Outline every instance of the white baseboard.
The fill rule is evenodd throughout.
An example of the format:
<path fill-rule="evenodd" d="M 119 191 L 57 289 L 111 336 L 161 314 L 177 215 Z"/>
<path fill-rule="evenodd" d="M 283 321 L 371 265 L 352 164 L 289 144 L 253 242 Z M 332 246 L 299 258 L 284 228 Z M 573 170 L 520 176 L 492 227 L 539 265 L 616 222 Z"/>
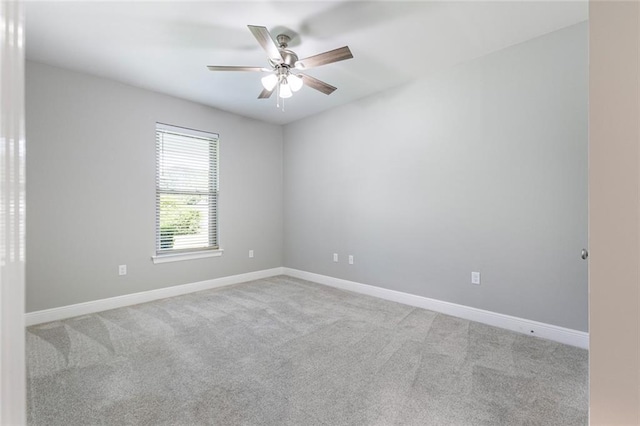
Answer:
<path fill-rule="evenodd" d="M 372 296 L 408 305 L 422 308 L 489 325 L 578 347 L 588 349 L 589 343 L 589 333 L 530 320 L 497 313 L 480 309 L 424 297 L 351 281 L 289 268 L 283 268 L 283 274 L 342 289 Z"/>
<path fill-rule="evenodd" d="M 49 322 L 102 311 L 127 306 L 143 303 L 166 298 L 230 285 L 265 278 L 282 274 L 283 268 L 279 267 L 271 269 L 258 271 L 180 285 L 120 296 L 103 299 L 50 309 L 32 312 L 25 314 L 25 321 L 27 326 Z"/>
<path fill-rule="evenodd" d="M 284 274 L 341 289 L 367 295 L 458 317 L 578 347 L 588 349 L 589 341 L 588 333 L 466 306 L 351 281 L 289 268 L 275 268 L 169 287 L 126 295 L 33 312 L 25 314 L 25 322 L 27 326 L 49 322 L 137 304 L 200 291 Z"/>

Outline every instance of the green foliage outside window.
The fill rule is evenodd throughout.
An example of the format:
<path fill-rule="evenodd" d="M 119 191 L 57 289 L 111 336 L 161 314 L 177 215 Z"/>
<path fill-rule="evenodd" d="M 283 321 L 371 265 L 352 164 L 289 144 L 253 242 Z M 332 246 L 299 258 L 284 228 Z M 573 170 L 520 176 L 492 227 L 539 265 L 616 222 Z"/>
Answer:
<path fill-rule="evenodd" d="M 160 249 L 169 249 L 173 248 L 176 236 L 197 234 L 200 229 L 201 213 L 193 207 L 199 201 L 199 197 L 195 196 L 184 196 L 181 198 L 174 197 L 161 199 L 160 208 Z"/>

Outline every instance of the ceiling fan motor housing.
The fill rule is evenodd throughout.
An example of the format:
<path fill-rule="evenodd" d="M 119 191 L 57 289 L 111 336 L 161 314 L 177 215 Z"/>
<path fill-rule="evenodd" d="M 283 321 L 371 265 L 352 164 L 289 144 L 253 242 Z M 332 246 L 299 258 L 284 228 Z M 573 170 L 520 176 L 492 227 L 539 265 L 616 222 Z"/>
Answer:
<path fill-rule="evenodd" d="M 290 50 L 286 49 L 280 49 L 280 52 L 283 59 L 283 61 L 281 65 L 284 65 L 290 68 L 293 68 L 298 60 L 298 57 L 296 53 Z"/>

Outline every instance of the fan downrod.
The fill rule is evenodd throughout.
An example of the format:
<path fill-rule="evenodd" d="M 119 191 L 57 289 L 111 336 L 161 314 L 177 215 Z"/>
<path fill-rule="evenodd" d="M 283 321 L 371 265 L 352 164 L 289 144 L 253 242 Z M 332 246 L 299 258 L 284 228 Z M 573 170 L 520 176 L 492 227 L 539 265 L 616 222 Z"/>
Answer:
<path fill-rule="evenodd" d="M 276 38 L 277 42 L 279 46 L 279 50 L 282 57 L 283 62 L 278 65 L 280 66 L 284 66 L 288 68 L 293 68 L 298 60 L 297 54 L 291 50 L 287 49 L 288 44 L 291 40 L 291 37 L 285 34 L 279 34 Z"/>

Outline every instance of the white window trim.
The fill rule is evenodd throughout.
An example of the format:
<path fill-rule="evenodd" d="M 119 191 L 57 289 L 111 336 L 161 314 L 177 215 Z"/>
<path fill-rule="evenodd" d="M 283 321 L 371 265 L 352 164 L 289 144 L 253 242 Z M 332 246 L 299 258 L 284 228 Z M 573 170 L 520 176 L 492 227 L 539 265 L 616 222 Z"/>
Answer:
<path fill-rule="evenodd" d="M 157 122 L 156 123 L 156 129 L 172 132 L 180 131 L 182 133 L 201 138 L 206 139 L 210 139 L 212 138 L 219 139 L 219 133 L 201 131 L 189 128 Z"/>
<path fill-rule="evenodd" d="M 171 262 L 182 261 L 206 258 L 213 257 L 219 257 L 223 255 L 224 249 L 215 249 L 213 250 L 191 251 L 190 252 L 165 254 L 152 256 L 151 258 L 154 264 L 166 263 Z"/>

